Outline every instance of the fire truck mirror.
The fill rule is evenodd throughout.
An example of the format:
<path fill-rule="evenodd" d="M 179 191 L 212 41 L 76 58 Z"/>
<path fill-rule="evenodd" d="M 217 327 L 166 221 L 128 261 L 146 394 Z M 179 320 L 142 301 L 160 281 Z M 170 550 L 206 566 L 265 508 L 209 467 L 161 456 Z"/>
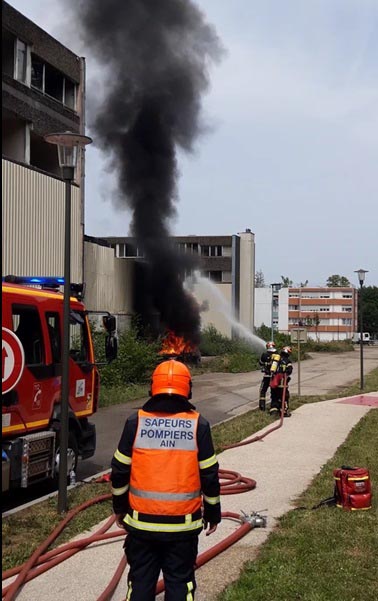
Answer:
<path fill-rule="evenodd" d="M 114 335 L 116 331 L 116 320 L 115 316 L 111 315 L 107 315 L 103 317 L 103 324 L 106 330 L 109 334 L 110 335 Z"/>
<path fill-rule="evenodd" d="M 114 360 L 116 359 L 118 350 L 118 342 L 116 336 L 113 334 L 109 334 L 106 336 L 105 343 L 105 352 L 106 358 L 109 363 Z"/>

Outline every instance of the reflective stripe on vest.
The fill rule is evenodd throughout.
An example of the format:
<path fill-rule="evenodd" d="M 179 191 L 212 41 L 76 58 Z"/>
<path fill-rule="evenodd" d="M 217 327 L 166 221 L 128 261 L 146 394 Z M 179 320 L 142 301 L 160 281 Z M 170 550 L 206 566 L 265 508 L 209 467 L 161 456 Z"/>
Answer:
<path fill-rule="evenodd" d="M 158 515 L 177 516 L 191 514 L 198 510 L 201 506 L 201 496 L 200 471 L 198 459 L 197 430 L 199 414 L 193 411 L 174 414 L 168 413 L 150 413 L 139 409 L 138 414 L 138 425 L 132 451 L 132 459 L 130 479 L 129 502 L 132 509 L 148 515 Z M 172 531 L 176 529 L 169 526 L 168 531 Z M 147 530 L 155 528 L 142 527 Z M 199 525 L 188 528 L 195 529 Z"/>
<path fill-rule="evenodd" d="M 167 501 L 184 501 L 197 498 L 200 494 L 200 490 L 192 491 L 194 492 L 178 493 L 167 493 L 155 491 L 145 491 L 137 489 L 130 487 L 130 493 L 141 498 L 152 499 Z"/>
<path fill-rule="evenodd" d="M 145 531 L 158 532 L 166 532 L 170 533 L 175 532 L 186 532 L 196 530 L 203 527 L 203 522 L 202 518 L 194 520 L 191 519 L 191 516 L 185 516 L 189 519 L 185 519 L 182 523 L 171 523 L 153 522 L 140 520 L 137 511 L 133 511 L 133 515 L 127 514 L 124 519 L 124 523 L 136 529 Z"/>

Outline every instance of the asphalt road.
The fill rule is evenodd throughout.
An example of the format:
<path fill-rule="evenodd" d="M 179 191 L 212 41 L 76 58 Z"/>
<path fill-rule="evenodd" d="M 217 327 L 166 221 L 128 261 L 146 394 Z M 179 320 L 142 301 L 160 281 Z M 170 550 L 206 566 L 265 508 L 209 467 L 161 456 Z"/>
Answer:
<path fill-rule="evenodd" d="M 193 404 L 213 425 L 257 407 L 261 372 L 255 371 L 241 374 L 210 373 L 193 377 Z M 322 353 L 314 354 L 311 359 L 295 363 L 290 386 L 291 394 L 298 394 L 298 373 L 300 377 L 299 387 L 300 395 L 322 395 L 337 389 L 341 389 L 359 379 L 360 375 L 360 358 L 359 347 L 353 352 L 336 354 Z M 86 478 L 109 468 L 111 458 L 118 443 L 126 418 L 145 402 L 139 399 L 135 402 L 100 409 L 91 419 L 96 425 L 97 433 L 97 449 L 94 457 L 80 463 L 77 475 L 79 479 Z M 378 347 L 364 347 L 364 374 L 378 367 Z"/>

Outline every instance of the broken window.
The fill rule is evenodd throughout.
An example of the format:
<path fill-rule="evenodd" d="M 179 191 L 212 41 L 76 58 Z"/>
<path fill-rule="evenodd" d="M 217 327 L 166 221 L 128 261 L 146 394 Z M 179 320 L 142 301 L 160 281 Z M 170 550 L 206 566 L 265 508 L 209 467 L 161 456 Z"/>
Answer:
<path fill-rule="evenodd" d="M 44 64 L 39 58 L 32 54 L 31 63 L 31 86 L 36 88 L 43 92 L 44 90 Z"/>
<path fill-rule="evenodd" d="M 70 80 L 66 78 L 64 78 L 64 104 L 68 107 L 73 110 L 75 110 L 76 106 L 76 87 L 74 83 Z"/>
<path fill-rule="evenodd" d="M 63 103 L 63 84 L 64 78 L 62 74 L 56 69 L 48 64 L 45 64 L 45 93 L 50 96 Z"/>

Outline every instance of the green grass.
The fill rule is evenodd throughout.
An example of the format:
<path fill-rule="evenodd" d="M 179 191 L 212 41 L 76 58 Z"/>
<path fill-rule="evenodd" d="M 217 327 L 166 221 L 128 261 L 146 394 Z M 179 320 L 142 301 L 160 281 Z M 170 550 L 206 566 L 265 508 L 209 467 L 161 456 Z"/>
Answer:
<path fill-rule="evenodd" d="M 128 384 L 130 385 L 107 387 L 104 386 L 100 387 L 100 398 L 99 405 L 101 408 L 123 403 L 125 403 L 139 399 L 148 397 L 149 385 L 145 384 Z"/>
<path fill-rule="evenodd" d="M 3 539 L 2 550 L 3 570 L 16 566 L 28 559 L 32 553 L 47 537 L 60 520 L 57 510 L 57 496 L 3 519 L 2 528 Z M 266 574 L 266 578 L 275 579 L 275 565 L 285 581 L 285 566 L 282 567 L 282 552 L 291 563 L 291 554 L 302 553 L 302 529 L 309 537 L 311 532 L 307 530 L 307 523 L 302 521 L 306 516 L 315 531 L 319 528 L 326 538 L 335 537 L 334 524 L 329 524 L 329 531 L 324 535 L 322 524 L 332 515 L 338 515 L 338 520 L 346 520 L 344 528 L 350 528 L 350 523 L 361 525 L 361 540 L 356 548 L 357 556 L 361 549 L 371 549 L 372 531 L 376 523 L 372 522 L 373 511 L 350 514 L 336 513 L 329 509 L 329 515 L 321 510 L 310 512 L 292 512 L 283 518 L 281 527 L 287 531 L 299 524 L 299 534 L 294 536 L 294 551 L 291 547 L 292 535 L 288 534 L 288 543 L 285 537 L 277 533 L 281 551 L 275 557 Z M 368 466 L 371 471 L 373 484 L 378 482 L 378 456 L 374 442 L 376 438 L 378 411 L 372 410 L 358 425 L 350 435 L 345 444 L 348 451 L 333 459 L 329 464 L 337 467 L 347 462 Z M 212 428 L 213 436 L 217 452 L 225 445 L 238 441 L 252 434 L 271 422 L 269 416 L 259 411 L 252 411 Z M 58 539 L 56 544 L 60 544 L 94 526 L 111 514 L 111 502 L 107 501 L 90 507 L 73 519 Z M 110 492 L 110 484 L 87 483 L 68 492 L 68 501 L 69 509 L 75 507 L 87 500 Z M 319 500 L 330 495 L 330 487 L 333 479 L 329 476 L 331 468 L 326 466 L 310 488 L 307 496 L 300 500 L 300 504 L 313 505 Z M 304 600 L 313 601 L 344 601 L 344 598 L 352 601 L 353 597 L 336 596 L 332 597 L 316 596 L 310 597 L 292 596 L 286 591 L 287 596 L 281 596 L 280 601 Z M 365 392 L 378 390 L 378 368 L 366 376 Z M 293 398 L 292 408 L 306 402 L 314 402 L 336 397 L 332 394 L 325 397 L 302 397 L 298 400 Z M 338 396 L 348 396 L 360 392 L 357 385 L 338 392 Z M 248 595 L 224 597 L 225 601 L 231 599 L 259 599 Z M 373 597 L 360 596 L 360 601 L 370 601 Z M 364 560 L 370 568 L 371 563 L 364 552 Z M 264 599 L 274 601 L 275 597 L 267 595 Z M 355 541 L 354 528 L 350 533 Z M 311 545 L 307 547 L 306 553 L 310 553 Z M 374 505 L 376 511 L 377 503 L 376 499 Z M 262 552 L 258 562 L 264 556 Z M 345 554 L 351 553 L 347 548 Z M 323 559 L 319 558 L 320 566 Z"/>
<path fill-rule="evenodd" d="M 328 601 L 376 601 L 378 597 L 378 533 L 377 529 L 378 499 L 373 489 L 373 507 L 369 511 L 347 512 L 335 507 L 323 507 L 316 510 L 291 511 L 281 518 L 278 526 L 261 548 L 255 561 L 247 563 L 238 581 L 228 587 L 217 597 L 218 601 Z M 378 456 L 375 443 L 378 429 L 378 410 L 372 409 L 354 428 L 334 456 L 324 467 L 307 490 L 298 500 L 297 505 L 310 508 L 321 500 L 333 494 L 333 469 L 345 464 L 368 467 L 373 485 L 378 482 Z"/>
<path fill-rule="evenodd" d="M 38 546 L 45 540 L 62 519 L 57 512 L 57 497 L 53 497 L 8 517 L 2 519 L 2 567 L 3 571 L 20 564 L 27 560 Z M 51 548 L 55 547 L 69 540 L 75 536 L 94 526 L 104 519 L 113 514 L 110 500 L 92 506 L 77 515 L 68 525 Z M 103 484 L 90 483 L 74 488 L 68 492 L 68 505 L 70 509 L 98 496 L 110 493 L 110 487 L 109 483 Z"/>

